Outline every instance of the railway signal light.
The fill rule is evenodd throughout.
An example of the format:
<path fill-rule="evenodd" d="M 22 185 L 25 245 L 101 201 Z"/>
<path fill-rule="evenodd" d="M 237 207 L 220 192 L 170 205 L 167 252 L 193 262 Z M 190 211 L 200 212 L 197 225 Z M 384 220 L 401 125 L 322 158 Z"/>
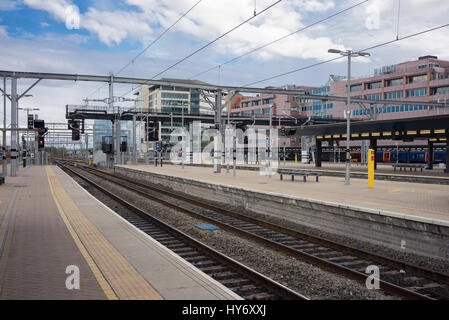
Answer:
<path fill-rule="evenodd" d="M 71 127 L 72 131 L 72 141 L 76 141 L 80 140 L 80 125 L 78 121 L 74 120 L 73 120 L 69 123 L 69 127 Z"/>
<path fill-rule="evenodd" d="M 77 141 L 80 140 L 80 134 L 79 130 L 72 130 L 72 139 L 73 141 Z"/>
<path fill-rule="evenodd" d="M 45 140 L 43 136 L 39 136 L 38 139 L 38 149 L 43 149 L 45 146 Z"/>

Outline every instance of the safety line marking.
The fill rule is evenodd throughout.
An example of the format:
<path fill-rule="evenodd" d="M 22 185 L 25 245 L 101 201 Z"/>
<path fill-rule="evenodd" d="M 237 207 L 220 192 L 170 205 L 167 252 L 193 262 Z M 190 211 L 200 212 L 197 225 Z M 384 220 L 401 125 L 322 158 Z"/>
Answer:
<path fill-rule="evenodd" d="M 104 293 L 109 300 L 118 300 L 118 297 L 111 286 L 105 278 L 99 268 L 96 264 L 77 234 L 70 223 L 60 203 L 55 194 L 52 183 L 50 179 L 50 170 L 52 169 L 46 166 L 46 170 L 51 194 L 54 200 L 59 212 L 61 217 L 74 241 L 95 277 L 98 283 L 102 289 Z"/>
<path fill-rule="evenodd" d="M 146 299 L 157 300 L 163 299 L 159 293 L 146 281 L 128 261 L 109 241 L 94 224 L 90 221 L 79 207 L 75 204 L 75 200 L 70 197 L 56 174 L 51 167 L 47 167 L 47 171 L 54 190 L 60 204 L 64 204 L 64 211 L 68 220 L 88 252 L 99 268 L 119 299 L 148 300 Z M 97 210 L 95 206 L 91 210 Z"/>

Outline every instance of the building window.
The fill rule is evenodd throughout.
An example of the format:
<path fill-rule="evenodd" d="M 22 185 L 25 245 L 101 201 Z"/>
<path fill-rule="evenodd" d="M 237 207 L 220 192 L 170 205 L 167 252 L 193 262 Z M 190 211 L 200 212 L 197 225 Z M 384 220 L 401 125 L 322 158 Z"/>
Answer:
<path fill-rule="evenodd" d="M 426 88 L 423 88 L 419 89 L 413 89 L 407 90 L 407 96 L 410 97 L 415 97 L 426 96 L 427 94 L 427 90 Z"/>
<path fill-rule="evenodd" d="M 188 100 L 189 96 L 188 94 L 174 93 L 162 92 L 161 97 L 163 99 L 169 99 L 184 100 Z"/>
<path fill-rule="evenodd" d="M 371 100 L 381 100 L 382 98 L 382 94 L 378 93 L 380 94 L 368 95 L 366 95 L 366 99 Z"/>
<path fill-rule="evenodd" d="M 260 109 L 256 109 L 255 111 L 254 109 L 254 115 L 260 115 L 261 114 L 261 110 Z"/>
<path fill-rule="evenodd" d="M 241 114 L 244 116 L 251 116 L 251 111 L 245 111 Z"/>
<path fill-rule="evenodd" d="M 408 77 L 408 83 L 417 83 L 426 82 L 428 80 L 427 75 L 418 75 L 420 76 L 416 76 Z"/>
<path fill-rule="evenodd" d="M 263 114 L 270 114 L 270 108 L 265 108 L 267 109 L 263 109 Z"/>
<path fill-rule="evenodd" d="M 386 82 L 386 87 L 388 87 L 402 85 L 404 84 L 403 78 L 396 78 L 398 79 L 394 79 L 388 80 Z"/>
<path fill-rule="evenodd" d="M 353 85 L 351 86 L 351 90 L 349 91 L 353 92 L 362 91 L 362 84 L 357 84 L 359 85 Z"/>
<path fill-rule="evenodd" d="M 369 90 L 373 89 L 382 88 L 382 81 L 378 81 L 378 82 L 367 83 L 366 85 L 366 89 Z"/>
<path fill-rule="evenodd" d="M 449 78 L 449 73 L 432 73 L 431 78 L 433 80 L 440 80 Z"/>
<path fill-rule="evenodd" d="M 385 96 L 387 100 L 395 99 L 399 99 L 403 98 L 403 91 L 396 91 L 394 92 L 389 92 L 385 93 Z"/>
<path fill-rule="evenodd" d="M 449 86 L 444 86 L 446 87 L 431 88 L 431 95 L 445 94 L 449 94 Z"/>

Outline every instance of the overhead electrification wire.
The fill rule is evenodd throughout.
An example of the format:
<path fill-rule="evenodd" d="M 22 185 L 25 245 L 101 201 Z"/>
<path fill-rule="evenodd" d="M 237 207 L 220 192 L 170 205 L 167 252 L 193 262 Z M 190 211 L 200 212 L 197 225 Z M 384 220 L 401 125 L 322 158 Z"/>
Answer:
<path fill-rule="evenodd" d="M 243 25 L 247 23 L 256 17 L 262 14 L 281 2 L 283 0 L 279 0 L 265 8 L 261 11 L 242 22 L 237 25 L 218 37 L 211 41 L 201 47 L 180 60 L 165 69 L 152 77 L 151 80 L 161 75 L 194 55 L 216 42 L 230 33 L 234 31 Z M 133 90 L 128 91 L 122 95 L 122 97 L 130 93 Z"/>
<path fill-rule="evenodd" d="M 299 29 L 293 32 L 267 43 L 263 45 L 250 50 L 242 54 L 220 64 L 212 67 L 208 69 L 194 75 L 190 77 L 190 79 L 195 78 L 211 71 L 218 68 L 222 67 L 227 64 L 231 63 L 235 61 L 267 47 L 271 45 L 287 38 L 298 33 L 308 29 L 316 25 L 331 19 L 337 16 L 357 7 L 369 1 L 370 0 L 365 0 L 343 10 L 337 12 L 325 18 L 319 20 L 313 23 Z"/>
<path fill-rule="evenodd" d="M 203 0 L 199 0 L 199 1 L 195 3 L 192 7 L 181 16 L 171 25 L 155 39 L 137 55 L 127 64 L 119 70 L 116 74 L 120 73 L 144 53 L 155 43 L 160 39 L 181 20 L 191 11 Z"/>
<path fill-rule="evenodd" d="M 190 13 L 202 0 L 199 0 L 189 9 L 184 13 L 173 23 L 160 34 L 138 54 L 126 64 L 118 71 L 113 75 L 117 76 L 118 75 L 126 69 L 129 65 L 133 65 L 136 59 L 137 59 L 143 54 L 158 41 L 167 33 L 180 21 Z M 106 83 L 105 83 L 94 91 L 88 96 L 90 96 L 96 92 L 106 85 Z"/>
<path fill-rule="evenodd" d="M 371 50 L 388 45 L 393 43 L 407 39 L 427 33 L 440 29 L 444 28 L 449 26 L 449 24 L 445 24 L 440 26 L 429 29 L 424 30 L 416 33 L 385 42 L 360 50 L 354 51 L 354 53 L 367 51 Z M 340 56 L 335 58 L 316 63 L 308 66 L 286 72 L 260 80 L 241 86 L 242 87 L 248 87 L 253 85 L 259 83 L 267 81 L 284 76 L 301 71 L 317 66 L 322 65 L 342 58 L 345 56 Z"/>
<path fill-rule="evenodd" d="M 216 42 L 230 33 L 234 31 L 243 25 L 247 23 L 256 17 L 262 14 L 281 2 L 283 0 L 279 0 L 274 3 L 270 5 L 258 13 L 247 19 L 218 37 L 193 52 L 165 69 L 154 76 L 151 78 L 153 79 L 157 77 L 176 66 L 204 49 L 209 46 Z"/>

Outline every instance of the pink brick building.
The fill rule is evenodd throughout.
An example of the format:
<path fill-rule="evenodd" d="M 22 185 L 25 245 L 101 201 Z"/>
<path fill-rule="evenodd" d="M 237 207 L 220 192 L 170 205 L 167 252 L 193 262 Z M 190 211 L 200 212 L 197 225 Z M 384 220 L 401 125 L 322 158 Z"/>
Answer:
<path fill-rule="evenodd" d="M 351 97 L 373 100 L 376 115 L 370 115 L 370 106 L 365 104 L 365 108 L 356 103 L 351 104 L 351 119 L 369 120 L 374 117 L 380 120 L 429 116 L 441 114 L 449 114 L 449 108 L 437 108 L 420 105 L 417 101 L 426 102 L 440 102 L 449 101 L 449 61 L 441 60 L 434 56 L 424 56 L 417 60 L 384 67 L 375 71 L 374 75 L 370 77 L 351 79 Z M 343 118 L 346 107 L 346 102 L 332 102 L 309 101 L 301 103 L 302 116 L 319 116 L 325 118 Z M 341 77 L 336 79 L 331 79 L 326 86 L 309 90 L 307 93 L 347 97 L 347 80 Z M 410 101 L 409 105 L 387 105 L 375 104 L 375 100 L 403 100 Z M 382 145 L 390 145 L 394 142 L 385 140 Z M 415 144 L 418 142 L 408 143 L 401 142 L 401 144 Z M 353 142 L 352 145 L 357 145 L 361 142 Z M 419 144 L 427 144 L 426 140 Z"/>
<path fill-rule="evenodd" d="M 449 61 L 440 60 L 433 56 L 425 56 L 416 60 L 382 68 L 384 70 L 376 70 L 375 74 L 371 77 L 355 79 L 351 80 L 351 97 L 374 100 L 405 100 L 410 101 L 410 105 L 401 106 L 397 105 L 386 106 L 376 105 L 377 119 L 388 119 L 418 117 L 449 113 L 449 109 L 437 109 L 419 105 L 414 101 L 433 102 L 449 100 Z M 335 81 L 329 84 L 329 95 L 342 96 L 347 96 L 347 81 L 345 80 Z M 325 115 L 334 118 L 343 118 L 346 107 L 346 102 L 334 102 L 331 109 L 327 107 Z M 355 119 L 370 119 L 369 111 L 354 103 L 351 107 L 352 112 L 351 117 Z M 319 114 L 307 103 L 302 105 L 302 116 L 311 116 Z M 308 111 L 303 107 L 309 106 Z"/>

